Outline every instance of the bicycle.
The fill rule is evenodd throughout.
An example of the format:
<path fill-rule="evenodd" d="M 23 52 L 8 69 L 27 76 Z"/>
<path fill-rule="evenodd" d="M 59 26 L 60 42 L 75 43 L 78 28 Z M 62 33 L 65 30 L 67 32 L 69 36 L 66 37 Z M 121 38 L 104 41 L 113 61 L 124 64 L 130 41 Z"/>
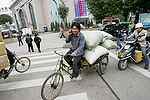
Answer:
<path fill-rule="evenodd" d="M 31 64 L 31 62 L 29 58 L 27 57 L 20 57 L 20 58 L 15 54 L 14 53 L 14 58 L 15 62 L 13 67 L 11 67 L 4 69 L 0 71 L 0 80 L 2 78 L 6 79 L 12 71 L 13 69 L 14 67 L 16 71 L 20 73 L 26 72 L 29 68 Z"/>
<path fill-rule="evenodd" d="M 62 89 L 64 83 L 64 79 L 62 73 L 61 75 L 61 71 L 65 71 L 67 73 L 71 76 L 72 76 L 71 71 L 72 71 L 72 67 L 66 65 L 63 61 L 64 56 L 65 56 L 67 55 L 60 54 L 55 51 L 54 52 L 61 57 L 60 60 L 59 59 L 56 65 L 56 69 L 55 67 L 54 73 L 47 77 L 47 78 L 44 82 L 41 89 L 41 96 L 43 100 L 52 100 L 56 98 L 58 96 Z M 80 61 L 80 73 L 78 74 L 81 74 L 83 72 L 92 72 L 96 71 L 100 74 L 105 74 L 108 69 L 108 64 L 109 60 L 108 57 L 109 53 L 106 54 L 101 56 L 92 64 L 92 65 L 88 63 L 88 62 L 83 56 L 82 59 Z"/>

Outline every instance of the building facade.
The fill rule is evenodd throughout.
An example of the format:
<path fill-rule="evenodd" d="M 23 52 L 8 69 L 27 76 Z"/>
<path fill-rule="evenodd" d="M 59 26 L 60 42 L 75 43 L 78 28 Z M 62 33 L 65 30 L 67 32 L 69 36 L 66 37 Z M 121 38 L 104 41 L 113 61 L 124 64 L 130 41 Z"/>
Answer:
<path fill-rule="evenodd" d="M 90 13 L 86 12 L 86 5 L 84 0 L 11 0 L 10 3 L 11 1 L 9 8 L 12 10 L 14 21 L 18 31 L 22 28 L 26 27 L 36 31 L 43 32 L 43 27 L 47 27 L 48 28 L 48 32 L 49 30 L 50 32 L 51 22 L 55 22 L 61 23 L 62 19 L 59 17 L 58 12 L 58 7 L 63 6 L 69 7 L 69 10 L 68 15 L 66 19 L 66 21 L 72 23 L 72 21 L 78 21 L 83 24 L 84 24 L 85 26 L 88 21 L 89 20 L 93 20 L 93 16 Z"/>

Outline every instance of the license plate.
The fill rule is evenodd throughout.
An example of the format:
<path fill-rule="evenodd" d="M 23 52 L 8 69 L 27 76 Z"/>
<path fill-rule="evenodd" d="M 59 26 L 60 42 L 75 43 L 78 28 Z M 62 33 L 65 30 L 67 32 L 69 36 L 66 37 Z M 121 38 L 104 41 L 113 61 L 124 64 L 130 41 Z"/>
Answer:
<path fill-rule="evenodd" d="M 120 52 L 118 52 L 118 55 L 123 56 L 124 56 L 124 53 Z"/>

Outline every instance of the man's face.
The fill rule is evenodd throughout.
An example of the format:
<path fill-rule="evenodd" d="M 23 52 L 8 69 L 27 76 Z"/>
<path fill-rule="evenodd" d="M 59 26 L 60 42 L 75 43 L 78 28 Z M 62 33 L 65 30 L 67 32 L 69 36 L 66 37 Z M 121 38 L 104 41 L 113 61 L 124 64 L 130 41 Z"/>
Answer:
<path fill-rule="evenodd" d="M 119 23 L 117 23 L 116 26 L 119 26 Z"/>
<path fill-rule="evenodd" d="M 77 35 L 79 31 L 77 27 L 75 26 L 73 26 L 72 31 L 72 33 L 76 36 Z"/>
<path fill-rule="evenodd" d="M 142 29 L 143 28 L 136 28 L 137 32 L 140 32 Z"/>

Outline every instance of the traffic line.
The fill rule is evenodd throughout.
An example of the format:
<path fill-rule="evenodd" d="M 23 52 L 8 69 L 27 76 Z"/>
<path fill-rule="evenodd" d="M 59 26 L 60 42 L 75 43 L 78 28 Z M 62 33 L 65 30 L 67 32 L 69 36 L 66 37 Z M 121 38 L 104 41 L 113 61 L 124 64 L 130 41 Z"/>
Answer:
<path fill-rule="evenodd" d="M 129 68 L 130 67 L 132 69 L 137 71 L 147 77 L 150 78 L 150 72 L 149 71 L 142 68 L 133 64 L 130 64 Z M 109 52 L 109 55 L 118 61 L 119 61 L 118 57 L 116 56 L 118 55 L 116 55 L 111 52 Z"/>
<path fill-rule="evenodd" d="M 62 96 L 59 97 L 59 96 L 54 99 L 57 100 L 88 100 L 88 98 L 86 92 L 82 93 L 74 94 L 70 95 Z"/>
<path fill-rule="evenodd" d="M 0 84 L 0 91 L 5 91 L 9 90 L 20 89 L 32 87 L 38 86 L 42 86 L 42 85 L 44 82 L 46 78 L 41 78 L 39 79 L 29 80 L 21 81 L 6 83 Z M 70 80 L 70 79 L 69 75 L 63 75 L 64 79 L 64 82 L 69 82 Z M 81 80 L 82 79 L 80 75 L 79 75 L 77 79 L 77 80 Z"/>
<path fill-rule="evenodd" d="M 141 73 L 147 77 L 150 78 L 150 72 L 144 69 L 133 64 L 130 64 L 130 68 L 131 68 Z"/>
<path fill-rule="evenodd" d="M 59 60 L 57 59 L 52 59 L 48 60 L 43 60 L 31 62 L 31 65 L 36 65 L 41 64 L 41 65 L 45 63 L 49 63 L 56 62 Z M 41 57 L 41 59 L 42 59 L 42 58 Z"/>
<path fill-rule="evenodd" d="M 45 56 L 32 57 L 29 57 L 30 60 L 37 59 L 50 58 L 55 57 L 59 57 L 56 55 L 47 55 Z"/>
<path fill-rule="evenodd" d="M 55 70 L 55 67 L 57 66 L 46 66 L 48 67 L 35 68 L 29 69 L 25 72 L 24 73 L 20 73 L 16 71 L 12 71 L 12 74 L 11 72 L 10 76 L 14 75 L 25 74 L 33 73 L 46 71 Z"/>
<path fill-rule="evenodd" d="M 50 51 L 52 52 L 45 52 L 32 54 L 22 55 L 18 55 L 22 57 L 28 57 L 35 56 L 46 55 L 44 54 L 48 55 L 51 54 L 55 54 L 54 51 Z M 58 53 L 64 53 L 68 51 L 68 49 L 64 49 L 60 50 L 57 50 Z M 56 53 L 56 55 L 57 55 L 57 54 Z"/>

